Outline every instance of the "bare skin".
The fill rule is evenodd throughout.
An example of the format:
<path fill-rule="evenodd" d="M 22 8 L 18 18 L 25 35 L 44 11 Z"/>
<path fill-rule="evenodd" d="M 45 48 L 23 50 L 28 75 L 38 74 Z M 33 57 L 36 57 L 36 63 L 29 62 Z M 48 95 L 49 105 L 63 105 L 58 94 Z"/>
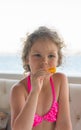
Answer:
<path fill-rule="evenodd" d="M 27 88 L 27 79 L 25 78 L 22 80 L 12 88 L 11 93 L 10 99 L 11 109 L 11 118 L 12 130 L 54 130 L 72 130 L 71 125 L 70 117 L 69 102 L 69 97 L 68 84 L 66 76 L 64 74 L 58 73 L 52 74 L 46 71 L 49 67 L 57 66 L 58 64 L 58 49 L 56 45 L 52 42 L 48 40 L 44 41 L 40 41 L 40 40 L 33 45 L 29 54 L 29 57 L 27 57 L 27 62 L 30 66 L 31 70 L 30 77 L 31 77 L 31 81 L 32 89 L 30 93 L 28 93 Z M 50 80 L 49 79 L 51 75 L 53 78 L 55 89 L 56 94 L 56 98 L 59 104 L 59 108 L 58 117 L 56 123 L 56 124 L 53 122 L 51 123 L 47 121 L 42 121 L 38 126 L 34 127 L 32 127 L 34 117 L 35 113 L 36 113 L 42 116 L 43 115 L 49 111 L 51 107 L 53 99 L 52 94 L 52 92 L 50 84 Z"/>

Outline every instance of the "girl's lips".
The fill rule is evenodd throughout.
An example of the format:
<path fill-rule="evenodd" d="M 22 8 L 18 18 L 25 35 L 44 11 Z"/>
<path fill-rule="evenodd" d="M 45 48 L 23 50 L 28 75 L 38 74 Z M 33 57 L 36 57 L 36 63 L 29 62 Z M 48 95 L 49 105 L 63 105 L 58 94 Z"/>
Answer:
<path fill-rule="evenodd" d="M 56 67 L 51 67 L 53 68 L 49 68 L 48 71 L 48 72 L 53 73 L 57 72 L 56 71 Z"/>

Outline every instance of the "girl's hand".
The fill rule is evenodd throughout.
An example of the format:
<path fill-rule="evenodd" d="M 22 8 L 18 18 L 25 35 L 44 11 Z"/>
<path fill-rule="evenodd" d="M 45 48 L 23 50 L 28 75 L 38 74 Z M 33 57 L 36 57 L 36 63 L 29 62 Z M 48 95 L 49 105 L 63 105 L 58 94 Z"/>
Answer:
<path fill-rule="evenodd" d="M 35 74 L 31 74 L 31 80 L 32 90 L 34 90 L 38 92 L 39 94 L 41 90 L 41 89 L 43 86 L 44 78 L 45 80 L 46 76 L 49 76 L 49 72 L 47 72 L 44 70 L 38 70 Z"/>

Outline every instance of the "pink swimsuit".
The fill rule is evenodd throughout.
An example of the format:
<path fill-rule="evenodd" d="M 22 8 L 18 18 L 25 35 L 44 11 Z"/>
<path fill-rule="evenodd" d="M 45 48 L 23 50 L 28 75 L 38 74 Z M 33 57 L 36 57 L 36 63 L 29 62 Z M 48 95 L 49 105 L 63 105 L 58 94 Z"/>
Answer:
<path fill-rule="evenodd" d="M 39 124 L 44 120 L 45 120 L 49 122 L 55 122 L 57 118 L 58 108 L 58 101 L 57 103 L 56 98 L 54 86 L 53 81 L 51 76 L 50 78 L 50 82 L 52 90 L 53 97 L 53 101 L 52 105 L 50 109 L 45 115 L 41 116 L 37 114 L 35 114 L 34 120 L 33 127 L 38 125 Z M 27 81 L 28 84 L 27 87 L 28 85 L 28 92 L 30 92 L 32 88 L 31 86 L 30 79 L 30 74 L 27 78 L 28 83 Z"/>

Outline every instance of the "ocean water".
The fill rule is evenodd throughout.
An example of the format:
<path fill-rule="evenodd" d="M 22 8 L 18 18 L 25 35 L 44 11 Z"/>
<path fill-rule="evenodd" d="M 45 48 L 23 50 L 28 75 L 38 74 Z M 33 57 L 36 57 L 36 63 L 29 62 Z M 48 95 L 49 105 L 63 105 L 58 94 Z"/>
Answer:
<path fill-rule="evenodd" d="M 22 66 L 22 64 L 21 57 L 17 54 L 15 55 L 0 55 L 0 73 L 15 73 L 18 74 L 16 73 L 21 74 L 25 71 L 24 70 Z M 58 66 L 57 71 L 63 72 L 64 73 L 68 75 L 74 75 L 72 76 L 76 75 L 74 76 L 79 75 L 81 76 L 81 55 L 73 55 L 71 56 L 64 57 L 63 62 L 63 63 L 59 68 Z"/>

